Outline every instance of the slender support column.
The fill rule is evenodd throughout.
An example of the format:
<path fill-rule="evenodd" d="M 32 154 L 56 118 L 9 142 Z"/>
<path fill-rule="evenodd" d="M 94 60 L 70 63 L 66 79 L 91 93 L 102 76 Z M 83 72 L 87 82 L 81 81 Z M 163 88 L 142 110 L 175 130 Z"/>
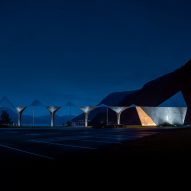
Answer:
<path fill-rule="evenodd" d="M 26 107 L 20 106 L 16 107 L 16 108 L 18 116 L 18 127 L 21 127 L 22 123 L 22 114 L 25 109 L 26 109 Z"/>
<path fill-rule="evenodd" d="M 88 127 L 88 119 L 89 113 L 85 113 L 85 127 Z"/>
<path fill-rule="evenodd" d="M 85 106 L 80 108 L 84 113 L 85 117 L 85 127 L 88 127 L 88 120 L 89 114 L 94 108 L 95 110 L 95 107 L 89 106 Z"/>
<path fill-rule="evenodd" d="M 110 124 L 109 123 L 109 115 L 108 110 L 110 109 L 106 108 L 107 112 L 106 110 L 106 125 Z"/>
<path fill-rule="evenodd" d="M 122 112 L 128 108 L 129 107 L 120 107 L 114 106 L 116 107 L 110 107 L 115 113 L 116 111 L 117 119 L 117 125 L 120 125 L 121 124 L 121 120 L 120 122 Z"/>
<path fill-rule="evenodd" d="M 121 112 L 119 113 L 117 113 L 117 125 L 120 125 L 120 122 Z"/>
<path fill-rule="evenodd" d="M 51 116 L 51 127 L 54 127 L 54 122 L 55 116 L 55 112 L 51 112 L 50 114 Z"/>
<path fill-rule="evenodd" d="M 18 116 L 18 127 L 22 127 L 21 126 L 22 115 L 19 111 Z"/>
<path fill-rule="evenodd" d="M 191 124 L 191 88 L 184 88 L 182 91 L 183 96 L 187 105 L 187 111 L 185 119 L 185 124 Z"/>
<path fill-rule="evenodd" d="M 57 106 L 48 106 L 47 108 L 50 113 L 51 123 L 51 127 L 54 127 L 55 113 L 61 108 Z"/>

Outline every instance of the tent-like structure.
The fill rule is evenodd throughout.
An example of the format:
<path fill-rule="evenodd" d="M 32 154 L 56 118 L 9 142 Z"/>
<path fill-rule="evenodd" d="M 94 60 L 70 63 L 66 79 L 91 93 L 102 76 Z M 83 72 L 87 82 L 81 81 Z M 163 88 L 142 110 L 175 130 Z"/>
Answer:
<path fill-rule="evenodd" d="M 185 119 L 187 111 L 187 107 L 150 107 L 132 106 L 124 111 L 121 115 L 121 124 L 124 125 L 131 125 L 152 126 L 157 126 L 169 124 L 170 125 L 182 125 L 185 123 Z M 98 108 L 91 112 L 91 114 L 89 118 L 90 123 L 95 126 L 98 126 L 102 124 L 115 125 L 117 124 L 117 117 L 115 112 L 110 109 L 109 108 L 108 113 L 102 108 Z M 78 120 L 82 118 L 81 117 L 79 117 L 74 120 Z"/>
<path fill-rule="evenodd" d="M 158 126 L 166 124 L 175 125 L 181 125 L 185 124 L 185 120 L 187 112 L 187 107 L 136 107 L 137 112 L 139 116 L 141 123 L 144 126 L 151 126 L 155 125 Z"/>

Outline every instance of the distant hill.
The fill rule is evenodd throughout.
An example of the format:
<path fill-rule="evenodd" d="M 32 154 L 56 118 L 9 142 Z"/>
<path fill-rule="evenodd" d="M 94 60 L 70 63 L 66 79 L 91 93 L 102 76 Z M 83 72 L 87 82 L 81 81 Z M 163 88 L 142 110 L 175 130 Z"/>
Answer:
<path fill-rule="evenodd" d="M 42 116 L 35 116 L 34 120 L 35 124 L 42 125 L 49 125 L 50 123 L 50 115 L 46 115 Z M 64 125 L 64 123 L 65 123 L 73 118 L 75 116 L 60 116 L 56 115 L 55 120 L 55 125 Z M 32 126 L 33 122 L 33 116 L 31 116 L 23 115 L 23 124 L 29 124 L 27 125 L 31 124 Z"/>
<path fill-rule="evenodd" d="M 13 111 L 12 109 L 5 107 L 0 107 L 0 113 L 1 115 L 2 111 L 7 111 L 7 112 L 9 115 L 14 124 L 17 124 L 18 117 L 16 111 Z M 49 125 L 50 123 L 50 115 L 45 115 L 43 116 L 35 116 L 35 124 L 44 125 Z M 55 120 L 55 124 L 58 125 L 62 125 L 73 118 L 75 117 L 73 116 L 60 116 L 56 115 Z M 25 124 L 32 125 L 33 123 L 33 116 L 27 115 L 26 116 L 23 112 L 23 118 L 22 123 Z"/>
<path fill-rule="evenodd" d="M 14 124 L 17 124 L 18 116 L 16 111 L 16 107 L 11 101 L 8 97 L 4 96 L 0 99 L 0 113 L 1 115 L 2 111 L 7 111 L 7 112 L 9 115 Z M 47 115 L 35 115 L 34 120 L 35 124 L 42 125 L 49 125 L 50 123 L 50 116 L 47 110 Z M 56 115 L 55 120 L 55 124 L 58 125 L 62 125 L 73 118 L 75 117 L 73 116 L 64 115 L 62 116 Z M 33 116 L 28 114 L 27 116 L 25 113 L 24 111 L 22 121 L 23 124 L 32 125 L 33 123 Z M 45 108 L 46 106 L 38 100 L 34 100 L 29 106 L 34 107 L 43 107 Z"/>
<path fill-rule="evenodd" d="M 0 99 L 0 107 L 11 108 L 9 109 L 15 110 L 15 105 L 10 101 L 8 97 L 4 96 Z"/>
<path fill-rule="evenodd" d="M 191 84 L 191 61 L 188 62 L 188 63 L 173 72 L 169 73 L 158 78 L 147 83 L 140 89 L 133 91 L 118 92 L 112 93 L 105 97 L 100 103 L 101 104 L 105 104 L 111 106 L 129 106 L 133 104 L 135 105 L 142 106 L 158 106 L 176 94 L 180 91 L 184 91 L 184 89 L 186 89 L 190 88 Z"/>
<path fill-rule="evenodd" d="M 0 116 L 2 112 L 2 111 L 6 111 L 9 115 L 12 121 L 15 123 L 17 122 L 17 115 L 16 111 L 13 111 L 12 109 L 5 107 L 0 107 Z"/>

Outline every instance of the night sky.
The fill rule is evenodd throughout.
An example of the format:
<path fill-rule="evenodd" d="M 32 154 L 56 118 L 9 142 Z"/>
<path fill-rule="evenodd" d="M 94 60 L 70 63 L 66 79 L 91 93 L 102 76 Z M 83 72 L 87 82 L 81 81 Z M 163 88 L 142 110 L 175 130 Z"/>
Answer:
<path fill-rule="evenodd" d="M 191 56 L 191 2 L 188 0 L 162 0 L 158 1 L 148 0 L 69 0 L 65 1 L 49 0 L 44 1 L 40 0 L 36 1 L 30 0 L 0 0 L 0 96 L 6 95 L 16 104 L 30 104 L 32 100 L 37 98 L 46 104 L 54 104 L 63 105 L 68 101 L 72 101 L 78 105 L 95 104 L 110 92 L 116 91 L 133 90 L 139 88 L 146 82 L 171 71 L 184 64 Z"/>

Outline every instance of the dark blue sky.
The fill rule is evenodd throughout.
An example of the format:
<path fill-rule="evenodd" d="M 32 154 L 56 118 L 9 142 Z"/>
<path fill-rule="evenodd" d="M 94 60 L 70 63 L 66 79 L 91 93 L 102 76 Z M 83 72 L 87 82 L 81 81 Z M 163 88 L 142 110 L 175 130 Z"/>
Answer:
<path fill-rule="evenodd" d="M 102 98 L 112 91 L 131 90 L 139 88 L 146 82 L 150 80 L 177 68 L 190 58 L 191 52 L 191 2 L 188 0 L 162 0 L 158 1 L 146 0 L 69 0 L 65 1 L 49 0 L 44 1 L 22 0 L 0 0 L 0 7 L 0 96 L 6 95 L 16 104 L 29 104 L 33 99 L 38 98 L 46 104 L 56 104 L 63 105 L 70 100 L 80 105 L 87 104 L 96 104 Z"/>

